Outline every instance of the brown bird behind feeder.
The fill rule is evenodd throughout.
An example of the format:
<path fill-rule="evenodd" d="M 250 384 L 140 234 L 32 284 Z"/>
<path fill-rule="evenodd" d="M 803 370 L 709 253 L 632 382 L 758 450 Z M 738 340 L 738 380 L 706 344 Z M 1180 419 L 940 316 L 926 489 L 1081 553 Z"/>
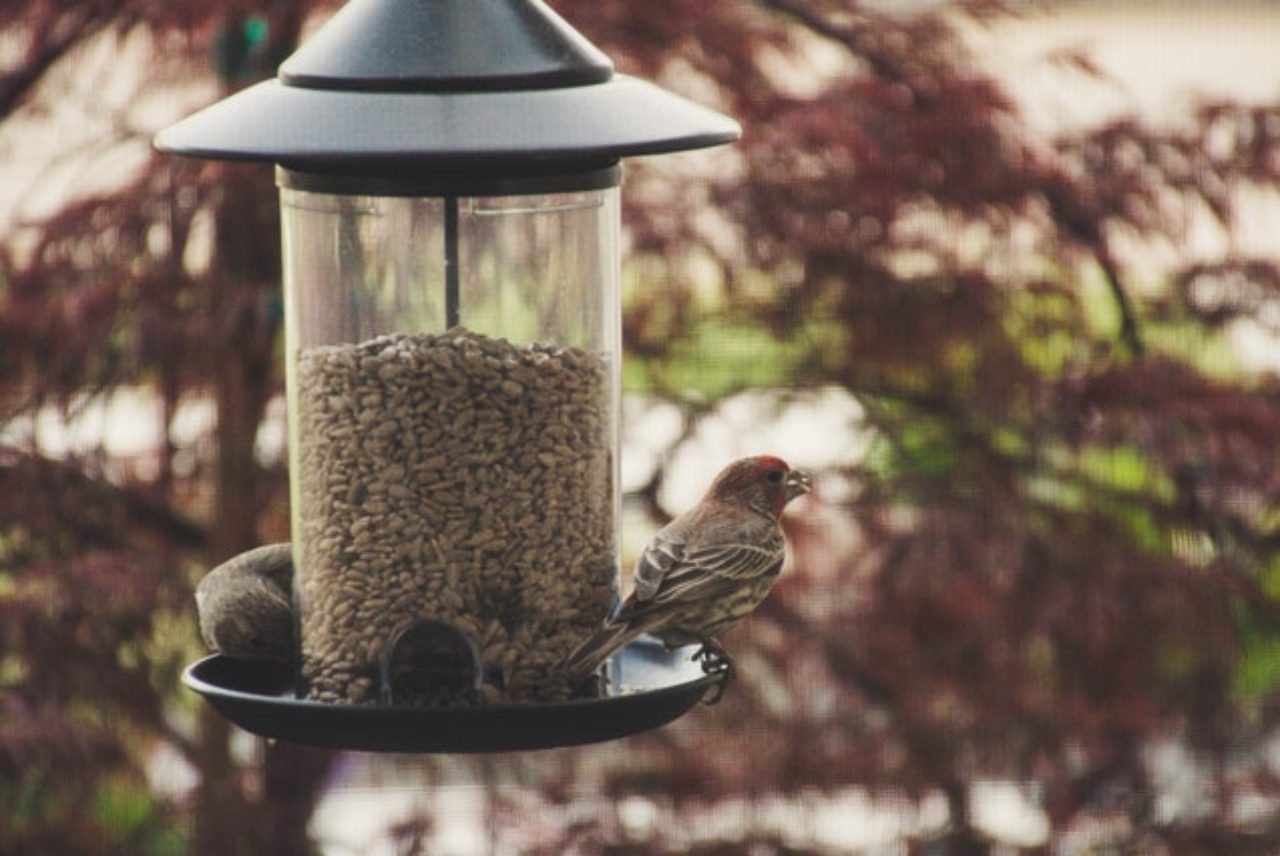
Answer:
<path fill-rule="evenodd" d="M 210 649 L 231 657 L 248 660 L 264 660 L 293 664 L 297 658 L 292 590 L 293 563 L 290 543 L 280 543 L 260 547 L 238 555 L 213 569 L 198 584 L 195 595 L 202 638 Z"/>

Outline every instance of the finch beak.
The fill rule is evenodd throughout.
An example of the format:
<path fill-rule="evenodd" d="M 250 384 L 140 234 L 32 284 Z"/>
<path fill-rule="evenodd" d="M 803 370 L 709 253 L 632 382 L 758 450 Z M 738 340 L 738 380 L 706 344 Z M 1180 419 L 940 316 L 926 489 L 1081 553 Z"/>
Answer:
<path fill-rule="evenodd" d="M 812 492 L 812 487 L 811 476 L 806 472 L 802 470 L 791 470 L 787 475 L 784 484 L 788 501 L 797 497 Z"/>

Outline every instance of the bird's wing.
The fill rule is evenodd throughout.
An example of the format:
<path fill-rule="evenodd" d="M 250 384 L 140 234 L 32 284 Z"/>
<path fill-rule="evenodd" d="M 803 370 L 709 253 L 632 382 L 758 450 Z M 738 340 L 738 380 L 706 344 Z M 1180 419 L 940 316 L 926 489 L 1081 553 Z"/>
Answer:
<path fill-rule="evenodd" d="M 781 533 L 777 532 L 757 543 L 724 543 L 692 544 L 661 536 L 655 538 L 642 554 L 635 570 L 633 595 L 629 600 L 637 608 L 649 608 L 668 603 L 685 601 L 731 590 L 745 582 L 777 571 L 783 559 L 784 545 Z"/>
<path fill-rule="evenodd" d="M 740 581 L 752 579 L 766 572 L 784 556 L 784 542 L 781 533 L 777 533 L 759 543 L 745 544 L 741 543 L 713 544 L 687 548 L 684 555 L 684 563 L 709 573 L 729 579 Z"/>
<path fill-rule="evenodd" d="M 643 601 L 651 599 L 661 586 L 668 574 L 681 565 L 685 551 L 686 545 L 679 539 L 668 537 L 660 532 L 646 547 L 639 557 L 633 573 L 633 588 L 635 598 Z"/>

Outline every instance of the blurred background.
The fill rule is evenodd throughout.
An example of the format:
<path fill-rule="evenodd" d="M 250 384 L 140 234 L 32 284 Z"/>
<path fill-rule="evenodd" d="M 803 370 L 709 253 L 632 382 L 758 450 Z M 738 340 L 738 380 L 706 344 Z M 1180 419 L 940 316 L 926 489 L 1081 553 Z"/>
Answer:
<path fill-rule="evenodd" d="M 810 0 L 554 0 L 551 4 L 619 66 L 739 118 L 746 134 L 731 148 L 628 163 L 624 197 L 626 562 L 663 520 L 690 505 L 718 467 L 738 455 L 769 450 L 817 472 L 818 490 L 787 515 L 792 559 L 768 603 L 725 641 L 742 673 L 723 701 L 658 731 L 602 746 L 493 756 L 376 756 L 268 744 L 231 727 L 178 683 L 181 668 L 201 654 L 191 591 L 204 571 L 246 548 L 287 538 L 277 205 L 270 169 L 158 157 L 148 145 L 156 128 L 268 75 L 338 4 L 316 0 L 6 0 L 0 7 L 0 854 L 665 854 L 1270 854 L 1280 850 L 1280 2 L 1044 3 Z"/>

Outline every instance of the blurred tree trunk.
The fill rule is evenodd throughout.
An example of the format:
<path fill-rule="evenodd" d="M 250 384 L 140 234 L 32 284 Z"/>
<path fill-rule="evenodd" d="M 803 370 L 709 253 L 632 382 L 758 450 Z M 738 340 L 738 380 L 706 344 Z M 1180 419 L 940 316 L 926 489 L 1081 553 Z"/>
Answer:
<path fill-rule="evenodd" d="M 270 187 L 269 171 L 259 168 L 227 167 L 219 178 L 226 192 L 217 216 L 216 263 L 224 281 L 213 283 L 211 319 L 227 333 L 209 337 L 221 345 L 211 365 L 217 414 L 217 447 L 215 511 L 210 566 L 262 543 L 257 528 L 267 490 L 266 476 L 255 456 L 256 436 L 275 388 L 275 344 L 280 327 L 278 291 L 279 270 L 278 221 L 274 200 L 268 204 L 262 187 Z M 306 827 L 331 753 L 280 744 L 264 752 L 261 801 L 250 804 L 239 779 L 243 774 L 228 756 L 229 729 L 207 710 L 202 719 L 201 751 L 203 777 L 197 807 L 195 852 L 200 856 L 239 852 L 301 854 L 311 852 Z"/>
<path fill-rule="evenodd" d="M 254 443 L 262 414 L 266 391 L 258 388 L 268 383 L 269 375 L 255 377 L 252 355 L 231 347 L 217 359 L 215 397 L 217 412 L 216 444 L 217 449 L 215 514 L 208 565 L 213 566 L 257 545 L 256 524 L 258 509 L 254 497 L 259 494 L 257 470 L 253 457 Z M 247 834 L 245 824 L 229 822 L 234 818 L 251 816 L 240 781 L 241 772 L 229 756 L 228 742 L 230 730 L 225 720 L 210 706 L 200 708 L 199 762 L 201 777 L 196 808 L 194 853 L 198 856 L 218 856 L 246 851 L 236 844 Z M 276 852 L 305 853 L 305 847 Z"/>
<path fill-rule="evenodd" d="M 260 827 L 255 834 L 258 844 L 254 852 L 277 854 L 306 854 L 314 851 L 307 833 L 308 824 L 323 791 L 324 780 L 334 753 L 289 743 L 278 743 L 267 746 L 265 754 L 263 808 Z"/>
<path fill-rule="evenodd" d="M 202 704 L 199 714 L 199 734 L 195 761 L 200 771 L 200 783 L 198 787 L 194 819 L 192 854 L 196 856 L 210 856 L 243 852 L 235 843 L 241 827 L 227 822 L 228 817 L 244 816 L 246 808 L 239 786 L 239 775 L 229 755 L 228 741 L 230 730 L 228 722 L 210 706 Z"/>
<path fill-rule="evenodd" d="M 268 487 L 254 454 L 257 433 L 273 389 L 280 269 L 277 214 L 268 169 L 229 167 L 220 171 L 224 194 L 217 212 L 215 265 L 223 282 L 213 282 L 214 323 L 225 325 L 209 339 L 223 347 L 213 358 L 217 420 L 216 501 L 210 566 L 260 544 L 257 526 Z M 331 753 L 284 745 L 267 746 L 263 756 L 261 802 L 250 806 L 239 778 L 243 774 L 228 756 L 229 729 L 206 710 L 202 718 L 201 748 L 203 777 L 197 807 L 195 852 L 201 856 L 239 852 L 303 854 L 311 851 L 307 827 Z M 221 26 L 219 72 L 227 92 L 274 72 L 274 66 L 295 47 L 303 18 L 303 2 L 277 3 L 270 13 L 265 48 L 255 57 L 244 13 L 233 8 Z M 236 818 L 250 818 L 250 823 L 231 822 Z"/>

